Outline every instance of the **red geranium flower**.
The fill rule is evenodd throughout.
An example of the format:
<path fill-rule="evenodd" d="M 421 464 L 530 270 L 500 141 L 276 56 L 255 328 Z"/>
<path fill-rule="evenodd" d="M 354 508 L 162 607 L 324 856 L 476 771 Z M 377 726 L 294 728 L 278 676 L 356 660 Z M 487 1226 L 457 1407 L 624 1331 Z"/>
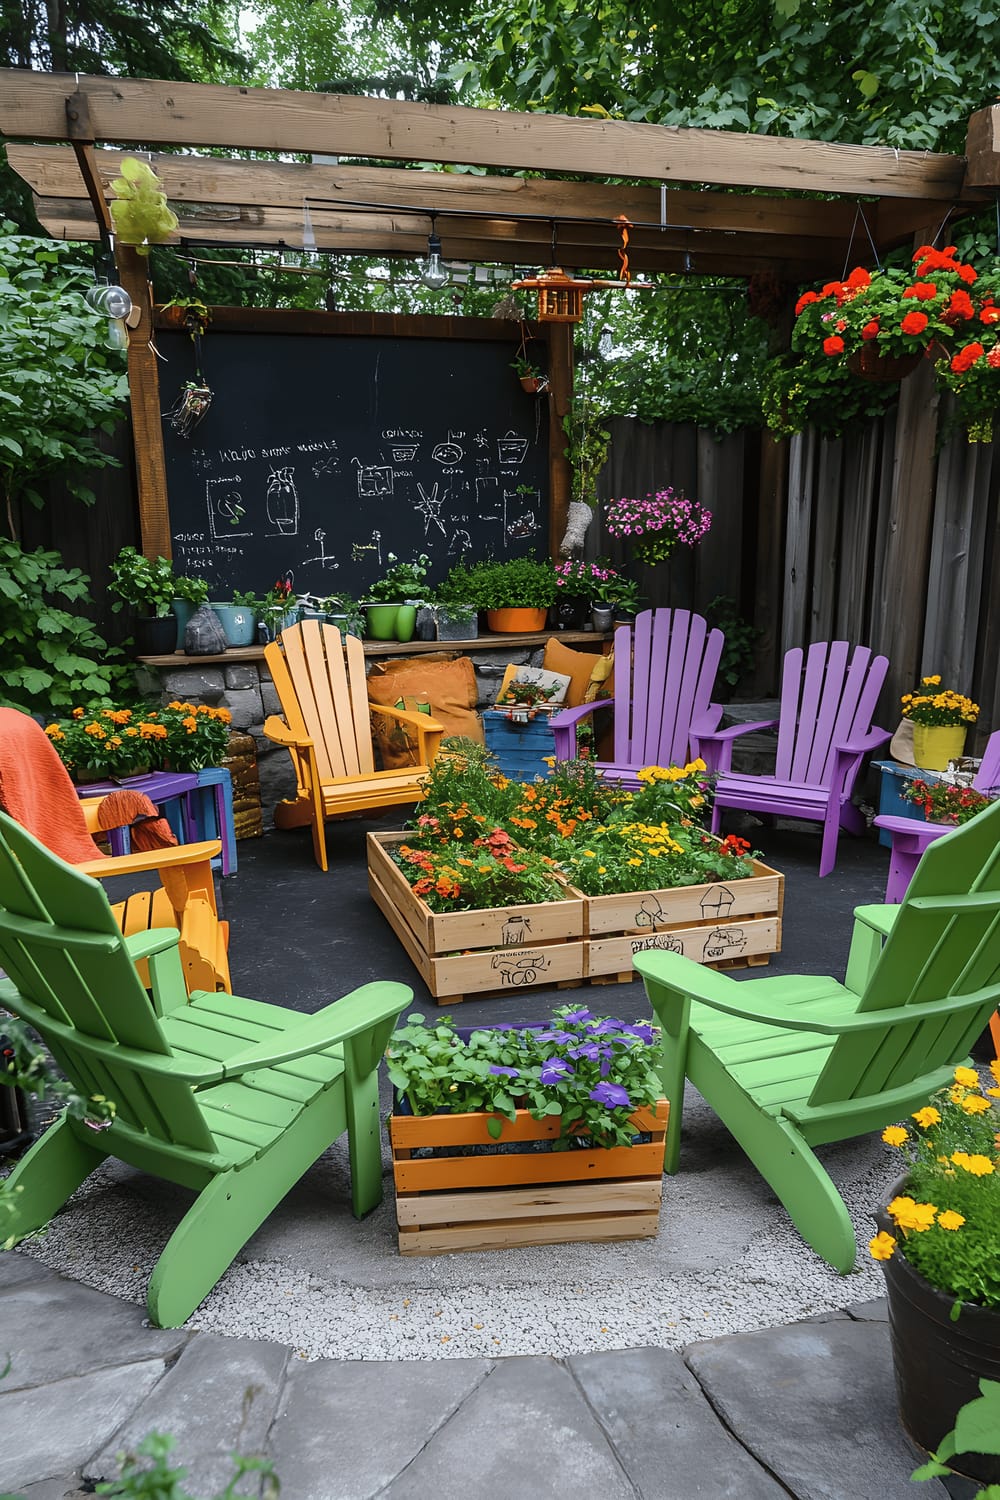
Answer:
<path fill-rule="evenodd" d="M 915 298 L 921 301 L 932 300 L 937 294 L 937 286 L 930 282 L 919 282 L 903 290 L 902 298 Z"/>
<path fill-rule="evenodd" d="M 949 318 L 956 318 L 967 320 L 973 317 L 974 311 L 971 299 L 965 289 L 958 289 L 952 293 L 944 317 Z"/>
<path fill-rule="evenodd" d="M 844 350 L 844 340 L 838 336 L 831 336 L 823 340 L 823 350 L 826 355 L 831 356 L 842 354 Z"/>
<path fill-rule="evenodd" d="M 920 335 L 927 326 L 929 320 L 926 314 L 919 312 L 912 312 L 905 315 L 900 324 L 902 332 L 911 335 Z"/>
<path fill-rule="evenodd" d="M 805 307 L 820 300 L 819 295 L 813 291 L 806 291 L 799 299 L 795 307 L 795 315 L 797 316 L 803 311 Z"/>
<path fill-rule="evenodd" d="M 984 346 L 977 342 L 972 342 L 959 351 L 952 359 L 950 363 L 951 370 L 956 373 L 964 373 L 980 358 L 984 355 Z"/>
<path fill-rule="evenodd" d="M 873 319 L 865 325 L 861 331 L 861 336 L 863 340 L 871 340 L 877 337 L 880 330 L 879 319 Z"/>

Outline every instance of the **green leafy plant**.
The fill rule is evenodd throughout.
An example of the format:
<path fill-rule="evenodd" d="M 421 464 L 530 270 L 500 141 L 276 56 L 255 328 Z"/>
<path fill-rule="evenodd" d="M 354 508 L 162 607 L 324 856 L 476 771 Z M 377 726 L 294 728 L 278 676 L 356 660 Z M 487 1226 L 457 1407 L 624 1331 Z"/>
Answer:
<path fill-rule="evenodd" d="M 995 1084 L 983 1093 L 976 1070 L 958 1066 L 952 1084 L 935 1093 L 929 1104 L 914 1112 L 909 1123 L 887 1126 L 882 1139 L 902 1151 L 907 1162 L 906 1191 L 888 1204 L 887 1215 L 897 1233 L 882 1229 L 868 1246 L 874 1259 L 885 1262 L 897 1252 L 935 1288 L 956 1298 L 954 1316 L 963 1302 L 1000 1309 L 1000 1150 L 996 1099 L 1000 1097 L 1000 1060 L 989 1064 Z"/>
<path fill-rule="evenodd" d="M 73 246 L 16 235 L 10 222 L 0 222 L 0 421 L 0 478 L 9 536 L 17 537 L 16 508 L 22 500 L 39 509 L 44 502 L 41 485 L 56 475 L 70 493 L 90 505 L 95 498 L 87 483 L 91 471 L 120 463 L 101 447 L 102 435 L 111 433 L 124 416 L 129 392 L 123 356 L 105 347 L 107 320 L 88 307 L 83 294 L 93 283 L 92 273 L 81 264 Z"/>
<path fill-rule="evenodd" d="M 174 597 L 192 597 L 178 594 L 179 581 L 174 575 L 172 562 L 161 556 L 153 561 L 143 556 L 132 546 L 124 546 L 111 565 L 111 588 L 120 598 L 112 607 L 118 613 L 126 603 L 144 614 L 164 618 L 169 612 Z M 184 586 L 196 593 L 203 587 L 207 599 L 207 587 L 203 580 L 185 579 Z"/>
<path fill-rule="evenodd" d="M 122 1473 L 117 1480 L 99 1483 L 96 1487 L 96 1493 L 127 1500 L 198 1500 L 180 1486 L 188 1471 L 170 1466 L 170 1455 L 177 1442 L 171 1435 L 153 1432 L 141 1441 L 133 1452 L 119 1454 Z M 262 1495 L 262 1500 L 275 1500 L 281 1489 L 271 1461 L 262 1458 L 233 1453 L 231 1457 L 234 1467 L 232 1478 L 213 1500 L 236 1500 L 237 1495 L 249 1493 L 240 1483 L 248 1475 L 257 1475 L 253 1493 Z"/>
<path fill-rule="evenodd" d="M 122 691 L 134 690 L 132 672 L 119 649 L 110 647 L 85 615 L 78 612 L 90 598 L 90 579 L 81 570 L 64 568 L 59 553 L 40 549 L 25 553 L 16 542 L 0 538 L 0 704 L 49 715 L 67 709 L 82 698 L 99 703 Z"/>
<path fill-rule="evenodd" d="M 366 590 L 366 600 L 370 602 L 403 603 L 413 600 L 423 601 L 429 592 L 428 579 L 430 567 L 430 559 L 425 553 L 408 562 L 400 562 L 393 553 L 387 553 L 387 562 L 391 565 L 387 573 Z"/>
<path fill-rule="evenodd" d="M 468 569 L 465 584 L 468 591 L 468 603 L 477 609 L 490 610 L 505 608 L 547 608 L 556 601 L 556 574 L 552 562 L 523 557 L 501 562 L 484 560 Z"/>
<path fill-rule="evenodd" d="M 287 578 L 278 578 L 257 606 L 258 619 L 264 623 L 272 635 L 282 628 L 287 615 L 297 611 L 291 580 Z"/>
<path fill-rule="evenodd" d="M 364 614 L 358 602 L 350 595 L 341 590 L 338 594 L 330 595 L 322 601 L 322 608 L 328 616 L 344 616 L 346 624 L 346 633 L 360 637 L 364 630 Z"/>
<path fill-rule="evenodd" d="M 957 825 L 964 824 L 990 805 L 990 799 L 969 787 L 938 783 L 929 784 L 919 778 L 905 783 L 900 790 L 900 796 L 905 800 L 920 807 L 927 821 Z"/>
<path fill-rule="evenodd" d="M 755 658 L 755 644 L 762 632 L 739 615 L 733 599 L 725 595 L 717 595 L 708 605 L 705 612 L 706 618 L 711 626 L 723 630 L 724 640 L 718 673 L 730 687 L 735 687 L 746 673 L 753 667 Z"/>
<path fill-rule="evenodd" d="M 930 1461 L 918 1467 L 911 1475 L 912 1480 L 921 1481 L 959 1473 L 947 1463 L 958 1454 L 971 1454 L 1000 1456 L 1000 1382 L 982 1378 L 979 1383 L 980 1395 L 965 1404 L 958 1412 L 955 1428 L 942 1439 L 936 1451 L 931 1454 Z M 990 1484 L 977 1492 L 970 1500 L 1000 1500 L 1000 1485 Z"/>
<path fill-rule="evenodd" d="M 187 602 L 196 608 L 208 601 L 209 593 L 209 587 L 207 579 L 181 575 L 173 579 L 174 598 Z M 234 604 L 242 601 L 237 600 L 234 593 Z"/>
<path fill-rule="evenodd" d="M 415 1115 L 432 1114 L 442 1109 L 451 1112 L 484 1111 L 493 1116 L 486 1126 L 493 1139 L 502 1139 L 503 1119 L 513 1120 L 517 1107 L 526 1108 L 534 1119 L 554 1117 L 560 1120 L 560 1136 L 553 1149 L 631 1146 L 636 1132 L 629 1119 L 636 1109 L 653 1106 L 659 1096 L 658 1036 L 652 1025 L 595 1017 L 586 1008 L 565 1006 L 556 1010 L 551 1027 L 475 1029 L 466 1040 L 456 1032 L 447 1016 L 428 1027 L 417 1014 L 393 1035 L 387 1053 L 389 1078 Z"/>
<path fill-rule="evenodd" d="M 610 433 L 604 424 L 604 417 L 595 410 L 593 403 L 583 395 L 573 400 L 563 420 L 563 427 L 568 440 L 564 453 L 571 467 L 571 499 L 596 508 L 596 484 L 597 478 L 606 461 L 610 445 Z"/>

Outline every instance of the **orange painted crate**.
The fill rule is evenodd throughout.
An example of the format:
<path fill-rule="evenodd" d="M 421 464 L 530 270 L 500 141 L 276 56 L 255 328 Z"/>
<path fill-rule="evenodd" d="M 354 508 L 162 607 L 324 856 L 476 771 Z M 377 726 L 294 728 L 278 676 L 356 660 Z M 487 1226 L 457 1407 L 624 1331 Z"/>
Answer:
<path fill-rule="evenodd" d="M 656 1236 L 658 1229 L 668 1105 L 662 1098 L 653 1110 L 638 1110 L 631 1118 L 637 1133 L 649 1134 L 650 1141 L 628 1147 L 579 1149 L 564 1152 L 538 1151 L 535 1145 L 559 1137 L 559 1120 L 533 1120 L 527 1110 L 518 1110 L 515 1121 L 504 1120 L 499 1142 L 489 1136 L 486 1112 L 423 1116 L 392 1114 L 389 1121 L 396 1195 L 400 1253 L 416 1255 L 576 1241 L 605 1241 Z M 416 1158 L 413 1152 L 422 1148 L 493 1146 L 512 1144 L 525 1148 L 511 1153 Z"/>
<path fill-rule="evenodd" d="M 466 994 L 493 991 L 514 993 L 528 986 L 542 987 L 581 981 L 584 975 L 584 897 L 567 884 L 565 900 L 508 907 L 435 914 L 410 886 L 387 852 L 408 839 L 406 833 L 367 834 L 369 891 L 439 1005 L 459 1003 Z"/>

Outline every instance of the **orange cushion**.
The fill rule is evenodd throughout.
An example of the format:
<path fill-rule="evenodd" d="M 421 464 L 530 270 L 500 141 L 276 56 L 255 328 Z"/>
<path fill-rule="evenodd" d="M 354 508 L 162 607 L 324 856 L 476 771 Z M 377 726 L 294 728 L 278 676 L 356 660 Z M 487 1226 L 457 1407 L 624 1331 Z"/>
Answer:
<path fill-rule="evenodd" d="M 463 736 L 482 744 L 484 740 L 481 722 L 475 708 L 479 696 L 472 659 L 467 656 L 450 659 L 434 656 L 429 661 L 426 656 L 392 659 L 374 664 L 367 678 L 368 699 L 372 704 L 395 705 L 402 698 L 429 703 L 431 716 L 444 726 L 445 736 Z"/>
<path fill-rule="evenodd" d="M 543 664 L 545 670 L 570 676 L 570 684 L 565 701 L 565 707 L 570 708 L 583 705 L 595 663 L 600 653 L 575 650 L 565 645 L 557 637 L 550 637 L 545 646 Z M 611 679 L 602 685 L 602 696 L 611 696 Z"/>

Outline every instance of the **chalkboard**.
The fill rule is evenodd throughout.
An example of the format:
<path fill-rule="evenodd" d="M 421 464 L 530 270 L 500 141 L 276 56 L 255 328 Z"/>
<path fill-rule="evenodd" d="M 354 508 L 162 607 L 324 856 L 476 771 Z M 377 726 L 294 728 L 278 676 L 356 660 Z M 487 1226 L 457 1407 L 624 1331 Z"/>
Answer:
<path fill-rule="evenodd" d="M 209 411 L 188 439 L 163 422 L 174 570 L 208 579 L 212 599 L 226 600 L 237 589 L 263 594 L 279 579 L 290 578 L 294 592 L 324 597 L 344 590 L 356 598 L 389 568 L 389 554 L 407 561 L 425 552 L 431 560 L 431 581 L 438 581 L 458 558 L 545 556 L 548 548 L 548 402 L 523 392 L 510 363 L 516 348 L 504 341 L 209 331 L 203 346 L 203 373 L 214 394 Z M 159 332 L 161 402 L 166 409 L 194 370 L 194 346 L 183 332 Z"/>

